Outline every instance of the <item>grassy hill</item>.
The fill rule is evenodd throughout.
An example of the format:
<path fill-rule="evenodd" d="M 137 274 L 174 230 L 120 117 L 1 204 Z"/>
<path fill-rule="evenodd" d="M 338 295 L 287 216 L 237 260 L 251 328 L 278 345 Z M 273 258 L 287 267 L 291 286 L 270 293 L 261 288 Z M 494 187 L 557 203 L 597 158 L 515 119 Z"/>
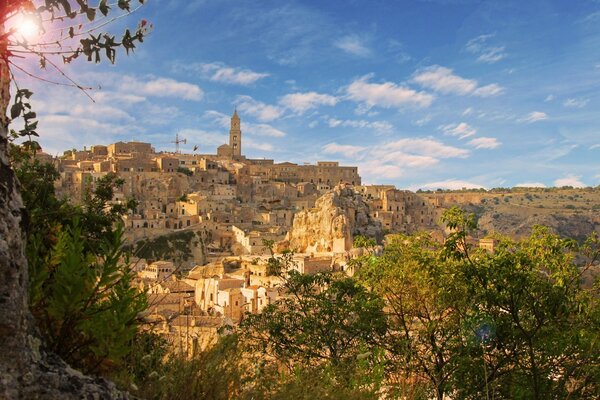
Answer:
<path fill-rule="evenodd" d="M 544 225 L 552 228 L 561 235 L 581 240 L 594 231 L 600 233 L 600 187 L 579 189 L 566 187 L 564 188 L 530 188 L 494 189 L 487 191 L 469 190 L 455 191 L 422 192 L 418 193 L 424 197 L 441 212 L 445 209 L 455 205 L 475 213 L 479 220 L 479 225 L 482 235 L 497 232 L 517 237 L 529 235 L 532 225 Z"/>

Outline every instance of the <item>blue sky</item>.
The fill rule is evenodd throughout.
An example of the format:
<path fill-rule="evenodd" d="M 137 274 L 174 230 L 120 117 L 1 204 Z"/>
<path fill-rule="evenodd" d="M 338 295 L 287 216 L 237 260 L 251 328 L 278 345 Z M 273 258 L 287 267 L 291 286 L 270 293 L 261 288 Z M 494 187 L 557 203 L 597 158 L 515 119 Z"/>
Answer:
<path fill-rule="evenodd" d="M 557 185 L 594 186 L 600 184 L 600 0 L 546 1 L 409 0 L 405 1 L 378 0 L 312 1 L 149 0 L 144 7 L 110 27 L 115 31 L 127 24 L 134 26 L 142 17 L 152 22 L 155 28 L 142 46 L 131 57 L 119 56 L 116 65 L 75 63 L 64 70 L 81 85 L 90 86 L 95 105 L 78 90 L 43 84 L 20 75 L 20 85 L 32 87 L 36 94 L 34 104 L 40 115 L 41 144 L 49 152 L 123 140 L 151 141 L 159 151 L 173 149 L 176 132 L 188 139 L 187 152 L 198 144 L 200 153 L 213 152 L 226 141 L 229 117 L 235 106 L 242 119 L 243 151 L 247 156 L 302 163 L 337 159 L 344 165 L 357 165 L 365 183 L 391 183 L 403 189 Z"/>

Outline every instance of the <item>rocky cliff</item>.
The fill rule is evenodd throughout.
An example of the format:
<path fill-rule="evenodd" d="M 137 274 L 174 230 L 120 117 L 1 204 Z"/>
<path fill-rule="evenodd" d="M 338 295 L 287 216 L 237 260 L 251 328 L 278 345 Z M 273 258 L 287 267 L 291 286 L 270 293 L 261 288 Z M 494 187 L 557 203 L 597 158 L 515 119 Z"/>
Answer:
<path fill-rule="evenodd" d="M 380 223 L 369 216 L 369 207 L 360 194 L 356 193 L 351 187 L 341 185 L 316 200 L 315 208 L 297 213 L 294 218 L 292 228 L 288 234 L 289 247 L 299 252 L 343 252 L 352 249 L 353 236 L 358 234 L 379 239 L 382 235 L 382 228 Z"/>

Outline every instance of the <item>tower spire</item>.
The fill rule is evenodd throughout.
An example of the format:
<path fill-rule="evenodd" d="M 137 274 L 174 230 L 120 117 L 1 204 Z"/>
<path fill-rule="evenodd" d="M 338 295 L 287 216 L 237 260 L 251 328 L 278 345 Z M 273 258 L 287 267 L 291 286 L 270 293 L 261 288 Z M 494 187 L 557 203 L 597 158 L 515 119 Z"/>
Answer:
<path fill-rule="evenodd" d="M 238 114 L 237 113 L 237 107 L 236 107 L 232 116 L 231 119 L 229 144 L 231 148 L 232 157 L 241 157 L 241 146 L 242 142 L 241 137 L 242 134 L 241 129 L 241 122 Z"/>

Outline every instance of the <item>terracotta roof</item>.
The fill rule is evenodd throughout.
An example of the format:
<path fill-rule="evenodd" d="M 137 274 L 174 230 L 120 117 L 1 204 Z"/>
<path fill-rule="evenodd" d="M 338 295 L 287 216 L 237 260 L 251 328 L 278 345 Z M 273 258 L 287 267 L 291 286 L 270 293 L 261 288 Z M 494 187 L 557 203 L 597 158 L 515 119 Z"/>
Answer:
<path fill-rule="evenodd" d="M 170 293 L 175 293 L 194 292 L 194 287 L 182 281 L 178 281 L 166 280 L 168 281 L 160 282 L 159 285 L 165 289 L 169 289 Z"/>

